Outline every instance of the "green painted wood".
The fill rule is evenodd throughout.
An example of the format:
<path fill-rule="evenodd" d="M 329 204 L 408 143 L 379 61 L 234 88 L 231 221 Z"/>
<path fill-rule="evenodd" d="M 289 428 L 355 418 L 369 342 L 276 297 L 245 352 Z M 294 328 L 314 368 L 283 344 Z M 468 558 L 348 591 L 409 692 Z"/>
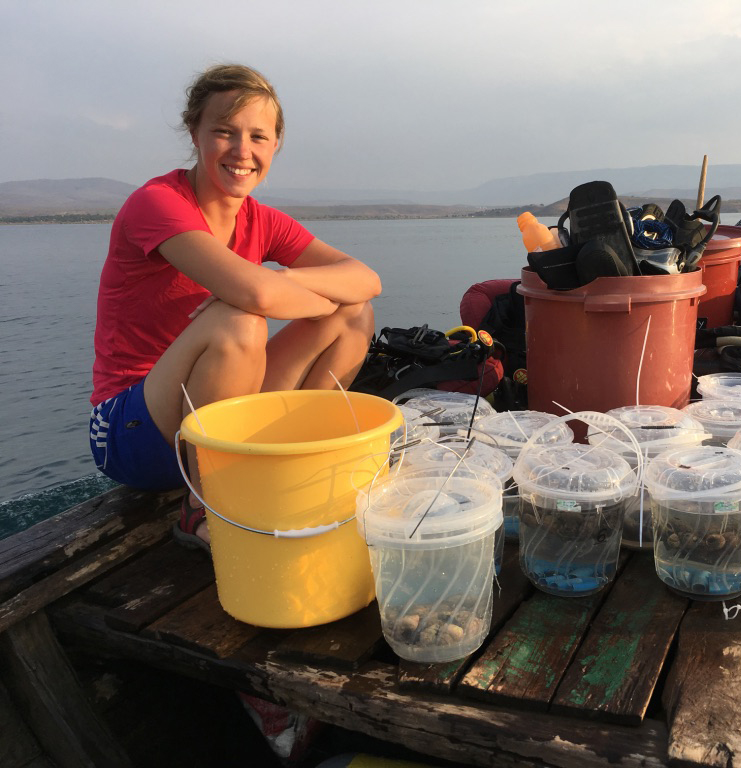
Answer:
<path fill-rule="evenodd" d="M 577 655 L 559 686 L 552 705 L 553 712 L 610 720 L 628 725 L 638 725 L 644 717 L 688 601 L 669 592 L 656 576 L 653 557 L 642 554 L 633 557 L 601 607 Z"/>
<path fill-rule="evenodd" d="M 484 647 L 520 604 L 524 598 L 532 593 L 533 588 L 519 566 L 517 544 L 507 542 L 503 556 L 501 572 L 494 586 L 494 600 L 492 614 L 491 630 L 488 637 L 484 642 Z M 399 685 L 402 690 L 423 690 L 439 693 L 449 693 L 470 665 L 475 653 L 462 659 L 446 663 L 434 663 L 424 664 L 401 660 L 399 667 Z"/>
<path fill-rule="evenodd" d="M 602 593 L 584 598 L 563 598 L 536 592 L 531 599 L 525 602 L 489 645 L 458 685 L 457 690 L 461 695 L 479 698 L 492 703 L 546 710 L 588 626 L 602 599 Z"/>
<path fill-rule="evenodd" d="M 547 709 L 595 613 L 612 588 L 612 583 L 600 592 L 588 597 L 563 597 L 550 595 L 536 590 L 530 599 L 525 601 L 510 620 L 496 636 L 458 684 L 457 691 L 463 696 L 468 696 L 494 703 L 540 710 Z M 616 579 L 620 578 L 623 567 L 629 558 L 624 552 L 619 558 Z"/>

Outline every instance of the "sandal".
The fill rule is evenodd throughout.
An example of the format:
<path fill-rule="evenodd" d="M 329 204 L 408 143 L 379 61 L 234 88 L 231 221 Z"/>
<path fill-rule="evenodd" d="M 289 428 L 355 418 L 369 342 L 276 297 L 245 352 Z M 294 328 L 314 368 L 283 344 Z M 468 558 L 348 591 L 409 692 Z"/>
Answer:
<path fill-rule="evenodd" d="M 203 539 L 196 535 L 196 531 L 200 524 L 205 521 L 205 508 L 201 506 L 199 507 L 191 507 L 188 500 L 188 494 L 186 494 L 182 501 L 181 508 L 180 520 L 173 525 L 173 536 L 178 543 L 187 548 L 198 548 L 202 549 L 210 554 L 210 544 Z"/>

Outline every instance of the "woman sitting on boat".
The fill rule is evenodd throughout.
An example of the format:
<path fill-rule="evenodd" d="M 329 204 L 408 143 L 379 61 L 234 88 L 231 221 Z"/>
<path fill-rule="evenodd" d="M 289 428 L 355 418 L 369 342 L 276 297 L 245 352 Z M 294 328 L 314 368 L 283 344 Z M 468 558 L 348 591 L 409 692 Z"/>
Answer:
<path fill-rule="evenodd" d="M 188 407 L 182 385 L 196 407 L 227 398 L 264 391 L 334 388 L 336 379 L 348 386 L 362 363 L 375 325 L 369 301 L 382 290 L 378 275 L 363 264 L 311 235 L 302 225 L 281 212 L 258 203 L 249 195 L 265 178 L 285 133 L 282 109 L 272 85 L 257 71 L 240 65 L 218 65 L 207 70 L 188 88 L 183 123 L 192 140 L 197 163 L 188 170 L 180 169 L 151 180 L 129 197 L 113 223 L 109 252 L 102 271 L 98 301 L 90 435 L 93 454 L 100 470 L 118 482 L 142 489 L 166 490 L 183 486 L 174 450 L 174 436 Z M 186 495 L 175 534 L 183 543 L 207 547 L 209 539 L 203 511 L 192 494 Z M 266 318 L 291 321 L 269 339 Z M 192 475 L 196 464 L 191 445 L 187 448 Z M 276 261 L 283 269 L 262 266 L 265 261 Z"/>

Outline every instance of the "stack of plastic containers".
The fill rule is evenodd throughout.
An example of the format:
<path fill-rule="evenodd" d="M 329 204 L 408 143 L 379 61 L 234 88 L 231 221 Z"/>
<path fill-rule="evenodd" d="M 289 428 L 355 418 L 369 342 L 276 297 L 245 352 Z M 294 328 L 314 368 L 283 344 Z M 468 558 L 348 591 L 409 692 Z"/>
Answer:
<path fill-rule="evenodd" d="M 443 437 L 438 444 L 423 443 L 406 450 L 398 463 L 398 471 L 402 473 L 423 469 L 429 474 L 436 474 L 447 478 L 455 470 L 454 476 L 469 475 L 500 490 L 512 477 L 513 463 L 506 453 L 477 439 L 471 442 L 462 436 Z M 496 573 L 500 573 L 505 531 L 499 529 L 496 536 L 494 554 Z"/>
<path fill-rule="evenodd" d="M 441 435 L 455 434 L 462 429 L 468 430 L 475 408 L 474 427 L 483 419 L 496 412 L 484 398 L 477 398 L 473 395 L 456 392 L 448 392 L 429 389 L 425 390 L 412 390 L 401 396 L 398 400 L 406 398 L 404 404 L 428 416 L 429 420 L 436 422 L 439 426 Z"/>
<path fill-rule="evenodd" d="M 713 436 L 707 443 L 719 446 L 727 446 L 729 442 L 741 428 L 741 373 L 723 372 L 700 376 L 697 381 L 697 390 L 703 400 L 689 404 L 684 410 L 703 424 L 704 428 Z"/>
<path fill-rule="evenodd" d="M 490 629 L 493 599 L 494 537 L 502 523 L 501 488 L 489 477 L 485 483 L 468 472 L 452 475 L 420 469 L 415 471 L 393 473 L 372 485 L 368 492 L 358 494 L 357 511 L 358 530 L 368 545 L 384 636 L 394 651 L 402 658 L 420 662 L 447 662 L 467 656 L 482 644 Z"/>
<path fill-rule="evenodd" d="M 607 413 L 628 428 L 640 446 L 642 454 L 647 462 L 661 452 L 674 448 L 697 446 L 712 436 L 704 430 L 701 423 L 685 412 L 668 406 L 652 405 L 621 406 Z M 652 549 L 653 533 L 650 508 L 650 500 L 645 488 L 626 504 L 622 540 L 623 546 L 634 549 Z M 589 428 L 588 437 L 589 444 L 607 448 L 619 454 L 635 468 L 638 461 L 633 446 L 622 429 L 606 426 L 599 429 Z"/>
<path fill-rule="evenodd" d="M 524 411 L 509 411 L 491 415 L 477 423 L 477 434 L 482 440 L 490 441 L 509 456 L 512 461 L 516 461 L 522 449 L 535 431 L 556 420 L 556 416 L 543 412 L 526 410 Z M 516 485 L 512 482 L 506 482 L 511 478 L 504 478 L 503 482 L 504 492 L 503 500 L 504 532 L 507 539 L 517 540 L 519 528 L 519 497 Z M 545 445 L 567 444 L 573 442 L 573 432 L 565 422 L 556 422 L 538 440 L 538 444 Z"/>
<path fill-rule="evenodd" d="M 679 594 L 698 600 L 719 600 L 741 597 L 741 453 L 735 450 L 713 446 L 699 446 L 665 452 L 652 460 L 646 470 L 645 480 L 651 499 L 655 535 L 654 552 L 657 574 L 664 583 Z"/>

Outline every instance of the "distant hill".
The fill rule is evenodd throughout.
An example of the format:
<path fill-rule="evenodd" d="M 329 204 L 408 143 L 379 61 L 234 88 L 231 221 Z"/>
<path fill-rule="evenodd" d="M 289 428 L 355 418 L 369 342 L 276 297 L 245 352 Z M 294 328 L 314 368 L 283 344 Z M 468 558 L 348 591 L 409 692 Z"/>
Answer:
<path fill-rule="evenodd" d="M 108 213 L 115 214 L 130 194 L 137 188 L 133 185 L 105 178 L 84 178 L 76 179 L 15 181 L 0 183 L 0 216 L 51 214 L 76 213 Z"/>
<path fill-rule="evenodd" d="M 270 189 L 266 195 L 258 188 L 256 198 L 299 218 L 391 218 L 463 216 L 479 212 L 485 215 L 514 215 L 518 211 L 544 206 L 563 210 L 570 191 L 579 184 L 596 179 L 611 181 L 621 199 L 633 198 L 638 203 L 652 201 L 666 204 L 674 198 L 686 199 L 690 208 L 694 207 L 699 169 L 692 166 L 649 166 L 641 168 L 609 169 L 536 174 L 527 176 L 493 179 L 473 189 L 431 192 L 390 190 L 310 189 Z M 114 215 L 136 187 L 122 182 L 101 178 L 15 181 L 0 183 L 0 220 L 8 221 L 13 217 L 35 217 L 51 215 L 57 220 L 73 220 L 81 214 L 94 214 L 98 217 Z M 723 212 L 737 212 L 741 196 L 741 165 L 709 166 L 705 199 L 719 193 L 723 198 Z M 558 215 L 542 210 L 541 215 Z"/>
<path fill-rule="evenodd" d="M 546 205 L 568 196 L 571 190 L 578 185 L 593 180 L 605 180 L 611 183 L 619 195 L 647 198 L 658 197 L 696 199 L 701 166 L 680 165 L 662 165 L 628 168 L 606 168 L 577 171 L 540 173 L 529 175 L 494 178 L 472 189 L 426 191 L 410 190 L 315 189 L 271 188 L 264 193 L 258 189 L 257 197 L 267 204 L 279 207 L 291 205 L 365 205 L 382 203 L 444 205 L 465 205 L 483 207 L 504 207 L 539 204 Z M 741 199 L 741 164 L 709 165 L 707 174 L 706 199 L 715 194 L 721 194 L 724 199 Z"/>

